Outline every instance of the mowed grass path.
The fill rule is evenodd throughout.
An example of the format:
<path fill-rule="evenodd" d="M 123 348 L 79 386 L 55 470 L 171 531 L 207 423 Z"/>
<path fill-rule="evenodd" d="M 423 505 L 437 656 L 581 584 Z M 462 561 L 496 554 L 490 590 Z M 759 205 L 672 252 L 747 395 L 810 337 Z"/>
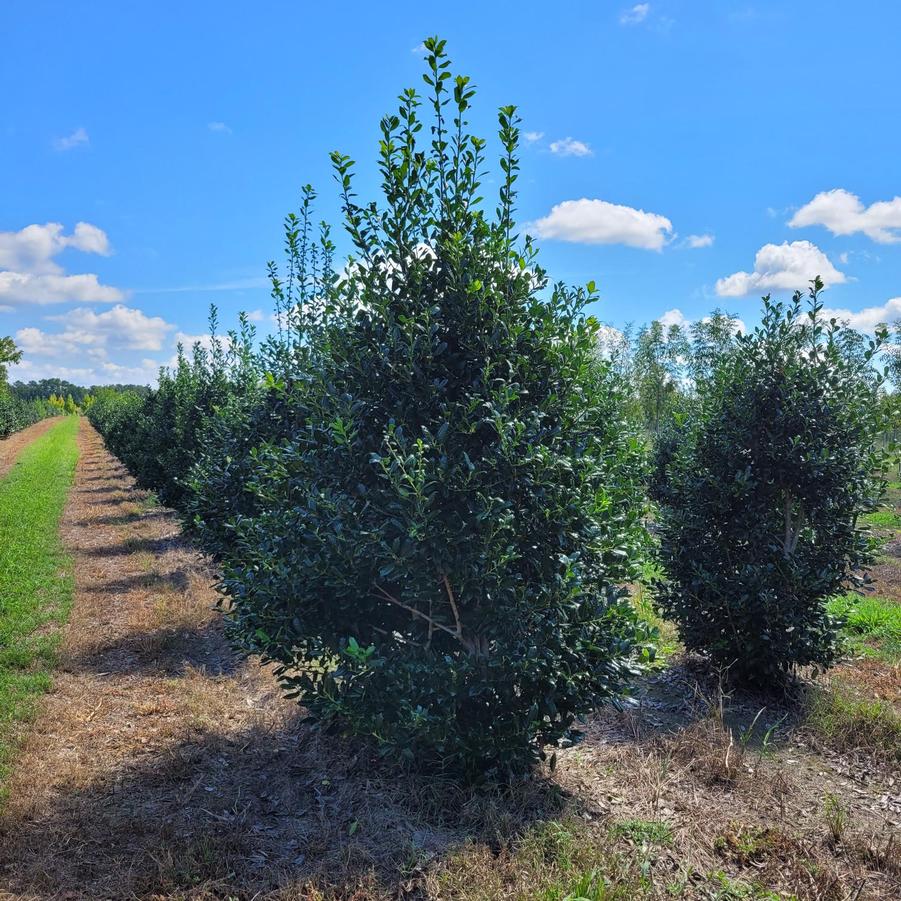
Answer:
<path fill-rule="evenodd" d="M 66 417 L 23 450 L 15 466 L 0 483 L 0 800 L 3 794 L 2 783 L 10 757 L 17 724 L 32 714 L 37 697 L 51 686 L 50 674 L 59 637 L 59 626 L 68 616 L 73 594 L 71 564 L 64 552 L 59 535 L 59 523 L 72 481 L 78 454 L 76 438 L 79 426 L 78 417 Z"/>

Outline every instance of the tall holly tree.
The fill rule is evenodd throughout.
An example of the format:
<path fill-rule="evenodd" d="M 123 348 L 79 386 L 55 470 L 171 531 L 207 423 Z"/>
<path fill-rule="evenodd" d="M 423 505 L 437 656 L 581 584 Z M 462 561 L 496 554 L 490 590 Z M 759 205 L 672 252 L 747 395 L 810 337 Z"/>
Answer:
<path fill-rule="evenodd" d="M 733 349 L 717 357 L 709 377 L 701 385 L 699 403 L 668 466 L 668 483 L 659 523 L 667 578 L 660 590 L 662 609 L 677 622 L 686 647 L 704 653 L 738 679 L 773 685 L 799 665 L 831 665 L 837 654 L 837 622 L 826 612 L 826 599 L 858 580 L 861 568 L 871 559 L 873 541 L 858 517 L 878 504 L 884 485 L 881 476 L 887 458 L 878 443 L 887 423 L 878 400 L 882 378 L 873 363 L 887 336 L 883 330 L 864 346 L 834 320 L 824 321 L 819 294 L 824 284 L 816 278 L 809 293 L 809 310 L 804 314 L 800 292 L 787 305 L 764 298 L 763 322 L 751 334 L 737 336 Z"/>
<path fill-rule="evenodd" d="M 280 679 L 316 716 L 358 735 L 372 736 L 385 752 L 477 776 L 525 769 L 595 704 L 618 693 L 645 652 L 645 632 L 623 595 L 643 547 L 643 444 L 625 423 L 618 383 L 596 356 L 597 323 L 582 313 L 595 291 L 550 284 L 528 239 L 519 240 L 514 223 L 519 121 L 513 106 L 499 111 L 500 189 L 496 209 L 487 210 L 480 197 L 486 142 L 469 134 L 467 119 L 474 91 L 468 77 L 451 75 L 443 40 L 428 39 L 426 80 L 431 98 L 429 121 L 420 118 L 423 101 L 413 88 L 401 93 L 397 112 L 382 119 L 379 162 L 383 202 L 361 204 L 354 193 L 353 161 L 337 152 L 332 157 L 355 255 L 340 274 L 305 272 L 295 227 L 288 230 L 289 274 L 274 283 L 293 351 L 281 356 L 298 364 L 268 378 L 268 390 L 279 395 L 279 437 L 254 449 L 241 511 L 218 546 L 234 634 L 276 664 Z M 295 299 L 285 309 L 285 284 Z"/>

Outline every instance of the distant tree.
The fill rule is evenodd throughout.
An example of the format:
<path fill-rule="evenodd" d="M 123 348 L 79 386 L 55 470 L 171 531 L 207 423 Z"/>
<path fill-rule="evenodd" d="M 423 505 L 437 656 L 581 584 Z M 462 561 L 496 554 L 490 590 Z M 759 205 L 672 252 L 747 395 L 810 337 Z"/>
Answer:
<path fill-rule="evenodd" d="M 648 430 L 656 435 L 679 396 L 685 390 L 684 381 L 691 348 L 690 343 L 684 329 L 676 324 L 666 327 L 658 319 L 638 331 L 632 361 L 633 378 Z"/>
<path fill-rule="evenodd" d="M 0 338 L 0 386 L 5 386 L 8 378 L 8 365 L 18 363 L 21 359 L 22 353 L 16 346 L 12 338 L 8 336 Z"/>

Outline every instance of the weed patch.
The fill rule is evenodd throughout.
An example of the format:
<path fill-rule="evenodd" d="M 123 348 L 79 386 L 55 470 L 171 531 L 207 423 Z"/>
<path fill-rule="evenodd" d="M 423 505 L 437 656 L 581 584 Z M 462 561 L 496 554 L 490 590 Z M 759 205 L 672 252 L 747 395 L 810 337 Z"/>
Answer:
<path fill-rule="evenodd" d="M 863 596 L 850 591 L 829 601 L 827 608 L 831 614 L 843 619 L 843 629 L 852 651 L 865 656 L 878 656 L 893 662 L 901 658 L 901 605 L 889 599 L 876 596 Z"/>
<path fill-rule="evenodd" d="M 901 717 L 890 704 L 880 700 L 863 699 L 838 685 L 827 688 L 812 688 L 808 695 L 805 725 L 814 737 L 836 750 L 862 752 L 887 762 L 901 761 Z"/>

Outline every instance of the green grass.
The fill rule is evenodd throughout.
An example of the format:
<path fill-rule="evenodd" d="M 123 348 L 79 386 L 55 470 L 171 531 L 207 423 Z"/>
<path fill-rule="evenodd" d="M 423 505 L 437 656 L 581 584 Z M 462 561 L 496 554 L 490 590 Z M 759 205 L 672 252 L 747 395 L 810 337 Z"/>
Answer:
<path fill-rule="evenodd" d="M 671 827 L 665 822 L 653 820 L 630 819 L 616 823 L 612 828 L 613 837 L 625 837 L 638 844 L 647 844 L 670 845 L 673 837 Z"/>
<path fill-rule="evenodd" d="M 877 656 L 892 662 L 901 659 L 901 605 L 890 599 L 874 596 L 864 596 L 851 592 L 829 600 L 827 606 L 828 612 L 844 620 L 843 630 L 854 652 L 870 656 Z"/>
<path fill-rule="evenodd" d="M 866 514 L 859 519 L 861 523 L 875 529 L 882 530 L 894 530 L 901 529 L 901 516 L 895 510 L 887 509 L 883 509 Z"/>
<path fill-rule="evenodd" d="M 887 762 L 901 761 L 901 718 L 891 704 L 883 701 L 862 698 L 848 690 L 837 687 L 812 689 L 808 697 L 805 724 L 813 733 L 828 745 L 840 751 L 853 750 L 863 750 Z"/>
<path fill-rule="evenodd" d="M 72 481 L 78 454 L 76 439 L 78 417 L 66 417 L 22 451 L 16 465 L 0 483 L 0 781 L 7 771 L 17 724 L 33 714 L 38 695 L 50 688 L 50 677 L 59 636 L 55 627 L 66 620 L 73 596 L 73 576 L 58 534 L 58 525 Z"/>

